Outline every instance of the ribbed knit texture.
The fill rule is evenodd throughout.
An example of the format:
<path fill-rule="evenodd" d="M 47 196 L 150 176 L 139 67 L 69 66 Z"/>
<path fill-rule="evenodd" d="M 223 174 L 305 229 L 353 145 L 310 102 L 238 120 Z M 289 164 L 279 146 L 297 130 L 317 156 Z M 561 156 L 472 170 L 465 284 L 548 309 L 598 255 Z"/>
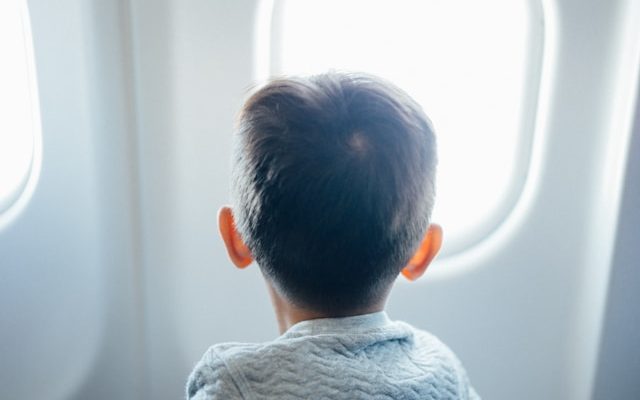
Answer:
<path fill-rule="evenodd" d="M 402 322 L 393 322 L 382 312 L 354 317 L 311 320 L 298 323 L 274 341 L 260 344 L 226 343 L 211 347 L 196 366 L 187 383 L 187 398 L 196 400 L 215 399 L 244 399 L 249 400 L 272 399 L 420 399 L 424 400 L 447 399 L 480 400 L 471 387 L 463 367 L 452 351 L 434 336 Z"/>

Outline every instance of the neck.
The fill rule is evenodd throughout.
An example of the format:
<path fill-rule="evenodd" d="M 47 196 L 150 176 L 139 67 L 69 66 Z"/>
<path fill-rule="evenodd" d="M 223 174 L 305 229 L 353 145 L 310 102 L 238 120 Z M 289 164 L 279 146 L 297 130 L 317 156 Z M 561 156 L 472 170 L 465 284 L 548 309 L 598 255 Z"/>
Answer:
<path fill-rule="evenodd" d="M 314 311 L 299 307 L 293 304 L 280 295 L 270 282 L 267 281 L 267 285 L 277 320 L 280 334 L 284 333 L 292 326 L 302 321 L 322 318 L 343 317 L 372 313 L 384 310 L 386 296 L 380 301 L 373 305 L 350 313 L 340 314 L 334 314 Z"/>

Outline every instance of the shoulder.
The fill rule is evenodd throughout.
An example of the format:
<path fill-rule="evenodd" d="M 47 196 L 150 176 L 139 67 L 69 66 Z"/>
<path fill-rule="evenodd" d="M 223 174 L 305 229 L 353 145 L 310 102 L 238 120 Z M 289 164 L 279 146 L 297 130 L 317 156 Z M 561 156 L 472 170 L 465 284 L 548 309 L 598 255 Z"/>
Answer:
<path fill-rule="evenodd" d="M 259 345 L 236 343 L 225 343 L 213 346 L 207 350 L 201 359 L 194 368 L 189 377 L 186 389 L 186 398 L 192 400 L 235 399 L 244 399 L 244 384 L 242 375 L 234 374 L 233 365 L 227 361 L 236 358 L 240 363 L 242 359 L 249 359 L 251 354 Z"/>
<path fill-rule="evenodd" d="M 411 349 L 413 362 L 424 371 L 439 381 L 448 383 L 453 391 L 457 392 L 461 399 L 478 400 L 480 399 L 474 390 L 471 385 L 466 371 L 462 363 L 454 352 L 448 346 L 432 333 L 416 328 L 409 324 L 402 322 L 396 322 L 412 332 L 412 344 Z"/>
<path fill-rule="evenodd" d="M 241 399 L 270 398 L 291 398 L 290 394 L 291 388 L 304 379 L 301 375 L 300 366 L 308 363 L 310 358 L 315 359 L 319 358 L 313 345 L 307 338 L 293 338 L 262 343 L 223 343 L 215 345 L 208 349 L 194 369 L 189 378 L 187 385 L 187 400 Z"/>
<path fill-rule="evenodd" d="M 423 358 L 432 360 L 436 363 L 441 363 L 445 365 L 449 365 L 458 364 L 459 362 L 454 352 L 435 335 L 427 331 L 416 328 L 407 323 L 398 321 L 397 324 L 411 333 L 412 350 L 415 352 L 416 356 L 425 356 Z"/>

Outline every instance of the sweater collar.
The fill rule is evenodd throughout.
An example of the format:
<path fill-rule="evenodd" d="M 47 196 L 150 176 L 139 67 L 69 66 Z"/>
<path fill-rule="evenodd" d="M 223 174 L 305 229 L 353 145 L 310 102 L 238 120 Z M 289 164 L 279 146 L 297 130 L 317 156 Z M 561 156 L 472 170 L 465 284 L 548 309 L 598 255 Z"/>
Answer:
<path fill-rule="evenodd" d="M 360 333 L 387 327 L 392 323 L 385 311 L 383 311 L 373 313 L 339 318 L 326 318 L 307 320 L 299 322 L 289 328 L 281 337 L 286 338 L 323 334 Z"/>

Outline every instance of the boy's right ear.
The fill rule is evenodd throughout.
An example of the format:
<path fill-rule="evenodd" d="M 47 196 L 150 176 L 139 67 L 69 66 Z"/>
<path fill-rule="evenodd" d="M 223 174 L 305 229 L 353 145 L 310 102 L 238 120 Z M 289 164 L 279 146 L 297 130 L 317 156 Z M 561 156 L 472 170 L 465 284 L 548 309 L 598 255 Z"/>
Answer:
<path fill-rule="evenodd" d="M 253 257 L 249 249 L 244 242 L 236 228 L 235 222 L 231 207 L 225 206 L 218 211 L 218 224 L 219 232 L 225 245 L 229 258 L 237 268 L 243 269 L 253 262 Z"/>

